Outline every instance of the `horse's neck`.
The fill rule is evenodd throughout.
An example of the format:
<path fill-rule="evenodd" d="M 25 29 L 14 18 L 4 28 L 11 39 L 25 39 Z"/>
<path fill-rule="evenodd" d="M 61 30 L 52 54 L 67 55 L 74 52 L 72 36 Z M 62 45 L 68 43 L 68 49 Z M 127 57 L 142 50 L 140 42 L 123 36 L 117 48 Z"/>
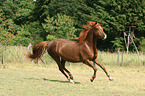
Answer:
<path fill-rule="evenodd" d="M 96 53 L 96 43 L 97 43 L 96 39 L 97 39 L 95 35 L 94 37 L 94 32 L 90 32 L 92 31 L 91 29 L 87 36 L 86 41 L 91 49 L 95 52 L 93 53 Z"/>

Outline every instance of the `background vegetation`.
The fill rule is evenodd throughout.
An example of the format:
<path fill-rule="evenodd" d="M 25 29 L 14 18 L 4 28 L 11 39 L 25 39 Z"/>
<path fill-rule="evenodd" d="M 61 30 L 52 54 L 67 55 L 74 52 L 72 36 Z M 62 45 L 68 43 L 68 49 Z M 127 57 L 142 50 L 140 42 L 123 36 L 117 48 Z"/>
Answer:
<path fill-rule="evenodd" d="M 17 64 L 26 64 L 32 62 L 32 61 L 25 57 L 23 54 L 26 53 L 27 49 L 29 52 L 30 50 L 30 49 L 28 50 L 27 47 L 19 46 L 6 46 L 5 51 L 5 60 L 4 60 L 7 67 L 8 65 L 12 63 Z M 99 55 L 98 58 L 99 60 L 103 65 L 118 66 L 118 65 L 121 66 L 122 64 L 122 52 L 119 52 L 119 64 L 118 63 L 118 53 L 116 52 L 113 53 L 109 52 L 99 51 Z M 138 59 L 138 55 L 135 53 L 130 52 L 128 55 L 125 51 L 123 54 L 123 66 L 139 66 L 140 64 Z M 41 57 L 42 59 L 46 64 L 46 65 L 50 65 L 51 63 L 55 63 L 55 61 L 51 58 L 47 52 L 45 52 L 45 54 Z M 141 65 L 145 65 L 145 55 L 142 53 L 140 53 L 140 57 L 139 55 L 141 61 Z M 39 62 L 40 66 L 42 63 L 42 65 L 44 64 L 40 59 Z M 37 60 L 33 61 L 34 62 L 32 63 L 37 65 Z M 2 52 L 2 47 L 0 47 L 0 52 Z M 73 65 L 77 65 L 79 64 L 75 64 L 71 63 Z M 68 61 L 67 64 L 69 64 Z M 1 53 L 0 56 L 1 58 Z"/>
<path fill-rule="evenodd" d="M 122 1 L 116 0 L 73 0 L 35 0 L 37 1 L 31 0 L 1 0 L 0 3 L 0 30 L 1 28 L 0 35 L 0 43 L 6 45 L 19 45 L 26 46 L 30 43 L 34 44 L 45 40 L 52 40 L 57 38 L 61 38 L 70 39 L 77 37 L 81 31 L 82 27 L 82 25 L 86 23 L 88 21 L 103 21 L 102 27 L 103 27 L 108 36 L 107 40 L 103 41 L 98 40 L 98 47 L 101 49 L 114 49 L 120 47 L 125 46 L 123 39 L 123 33 L 124 31 L 128 31 L 128 26 L 132 25 L 136 26 L 134 33 L 136 37 L 134 40 L 137 45 L 139 48 L 139 50 L 144 51 L 145 47 L 144 41 L 145 39 L 145 33 L 144 35 L 145 29 L 145 4 L 144 0 L 120 0 Z M 130 43 L 130 50 L 133 51 L 134 49 L 133 44 Z M 115 46 L 117 42 L 118 46 Z"/>

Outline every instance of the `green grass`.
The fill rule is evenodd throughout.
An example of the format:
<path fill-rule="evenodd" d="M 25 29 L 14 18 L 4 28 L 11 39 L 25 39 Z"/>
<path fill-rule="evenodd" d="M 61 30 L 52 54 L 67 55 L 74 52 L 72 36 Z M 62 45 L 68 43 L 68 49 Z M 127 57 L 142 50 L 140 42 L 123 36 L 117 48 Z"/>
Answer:
<path fill-rule="evenodd" d="M 0 71 L 0 96 L 144 96 L 145 92 L 145 68 L 144 66 L 136 67 L 138 66 L 131 67 L 127 67 L 109 66 L 105 66 L 114 79 L 116 81 L 109 81 L 107 77 L 103 71 L 98 67 L 97 78 L 93 81 L 95 82 L 90 82 L 90 79 L 93 74 L 93 70 L 85 65 L 79 64 L 73 64 L 69 67 L 67 63 L 67 68 L 70 70 L 74 77 L 75 84 L 69 83 L 65 77 L 63 75 L 58 69 L 56 64 L 52 63 L 48 65 L 44 66 L 45 65 L 38 65 L 31 63 L 25 63 L 17 64 L 10 63 L 6 65 L 6 69 L 2 69 L 2 65 Z"/>
<path fill-rule="evenodd" d="M 123 67 L 117 66 L 118 53 L 100 52 L 99 50 L 99 55 L 98 57 L 101 62 L 106 68 L 111 75 L 115 80 L 116 81 L 110 82 L 104 72 L 98 67 L 97 78 L 93 81 L 95 82 L 90 82 L 90 79 L 93 74 L 93 70 L 85 65 L 81 64 L 75 64 L 71 63 L 71 66 L 67 62 L 67 67 L 71 72 L 74 76 L 75 84 L 70 84 L 60 71 L 58 70 L 57 65 L 46 52 L 42 58 L 46 63 L 46 65 L 44 65 L 41 61 L 38 65 L 31 61 L 26 58 L 23 54 L 24 53 L 25 53 L 27 49 L 26 47 L 18 46 L 7 46 L 5 50 L 5 63 L 6 67 L 4 70 L 3 67 L 0 62 L 0 96 L 144 96 L 145 92 L 145 55 L 140 53 L 140 58 L 142 65 L 140 66 L 138 59 L 137 54 L 133 53 L 129 53 L 129 54 L 124 53 L 124 56 Z M 119 63 L 121 65 L 122 56 L 121 52 L 120 54 Z M 1 57 L 3 55 L 1 54 L 0 54 Z"/>

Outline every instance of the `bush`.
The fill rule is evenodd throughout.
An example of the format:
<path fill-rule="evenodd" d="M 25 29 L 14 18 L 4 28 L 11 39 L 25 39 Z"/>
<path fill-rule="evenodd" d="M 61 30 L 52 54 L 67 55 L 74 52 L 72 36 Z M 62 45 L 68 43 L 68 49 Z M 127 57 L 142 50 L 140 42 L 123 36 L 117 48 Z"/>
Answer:
<path fill-rule="evenodd" d="M 48 41 L 52 41 L 52 40 L 56 39 L 56 37 L 52 35 L 48 35 L 47 38 Z"/>
<path fill-rule="evenodd" d="M 52 35 L 56 38 L 60 38 L 71 39 L 75 38 L 75 33 L 74 35 L 75 31 L 74 22 L 69 16 L 57 14 L 57 16 L 51 18 L 47 17 L 46 21 L 45 19 L 46 23 L 42 25 L 44 26 L 43 27 L 48 34 L 51 35 Z M 47 36 L 48 38 L 50 37 L 48 36 Z"/>
<path fill-rule="evenodd" d="M 39 22 L 35 21 L 37 22 L 32 22 L 28 24 L 23 26 L 23 28 L 19 34 L 19 36 L 15 45 L 16 45 L 20 44 L 24 46 L 28 46 L 29 43 L 35 44 L 44 40 L 43 39 L 41 36 L 43 30 L 42 29 L 40 25 L 39 26 Z"/>
<path fill-rule="evenodd" d="M 142 36 L 140 43 L 139 50 L 142 51 L 145 55 L 145 38 L 143 37 Z"/>

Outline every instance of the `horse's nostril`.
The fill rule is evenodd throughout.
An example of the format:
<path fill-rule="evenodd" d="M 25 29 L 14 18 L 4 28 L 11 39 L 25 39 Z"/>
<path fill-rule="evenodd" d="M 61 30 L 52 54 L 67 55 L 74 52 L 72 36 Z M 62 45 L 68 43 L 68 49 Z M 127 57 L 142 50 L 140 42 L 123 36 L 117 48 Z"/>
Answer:
<path fill-rule="evenodd" d="M 107 35 L 104 35 L 102 38 L 104 41 L 107 37 Z"/>
<path fill-rule="evenodd" d="M 104 39 L 108 38 L 107 37 L 107 35 L 104 35 Z"/>

